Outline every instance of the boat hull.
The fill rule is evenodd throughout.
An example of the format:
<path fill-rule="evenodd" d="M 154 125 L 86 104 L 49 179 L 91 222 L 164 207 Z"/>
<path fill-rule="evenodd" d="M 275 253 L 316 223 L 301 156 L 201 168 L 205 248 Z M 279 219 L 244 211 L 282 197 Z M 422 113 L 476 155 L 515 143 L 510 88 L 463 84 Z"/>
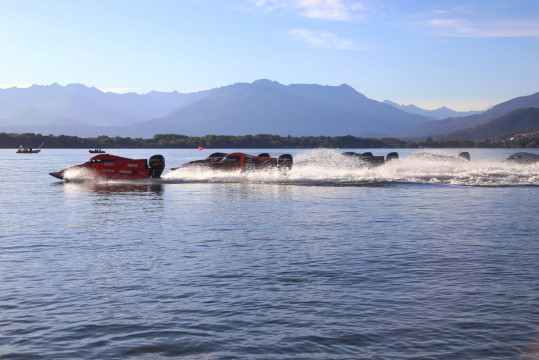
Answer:
<path fill-rule="evenodd" d="M 193 161 L 182 165 L 180 168 L 205 168 L 214 170 L 237 171 L 241 171 L 262 170 L 275 168 L 286 169 L 291 169 L 293 162 L 292 156 L 288 154 L 281 155 L 279 158 L 272 158 L 266 153 L 255 156 L 238 152 L 228 154 L 222 153 L 215 153 L 211 155 L 206 159 Z M 172 168 L 173 171 L 179 168 Z"/>
<path fill-rule="evenodd" d="M 133 159 L 116 156 L 108 154 L 102 154 L 93 157 L 87 162 L 79 165 L 73 166 L 57 172 L 51 172 L 50 175 L 61 180 L 72 181 L 112 180 L 139 180 L 151 178 L 159 178 L 164 168 L 165 163 L 164 158 L 160 155 L 154 155 L 149 160 L 143 159 Z"/>
<path fill-rule="evenodd" d="M 512 155 L 507 158 L 506 161 L 507 161 L 520 164 L 535 164 L 535 163 L 539 162 L 539 155 L 536 154 L 523 152 L 519 152 Z"/>

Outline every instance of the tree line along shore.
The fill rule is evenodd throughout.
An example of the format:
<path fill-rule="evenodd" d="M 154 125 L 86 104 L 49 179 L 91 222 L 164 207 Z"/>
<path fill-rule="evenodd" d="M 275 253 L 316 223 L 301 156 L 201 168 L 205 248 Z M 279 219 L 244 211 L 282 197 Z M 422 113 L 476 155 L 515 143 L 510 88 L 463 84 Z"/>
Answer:
<path fill-rule="evenodd" d="M 0 133 L 0 148 L 16 148 L 22 146 L 37 148 L 162 148 L 173 148 L 184 149 L 201 147 L 230 149 L 239 148 L 323 148 L 535 148 L 539 147 L 539 131 L 532 131 L 527 133 L 515 134 L 506 138 L 490 139 L 482 141 L 439 139 L 428 138 L 421 141 L 404 140 L 393 138 L 370 138 L 350 136 L 303 136 L 299 137 L 262 134 L 237 136 L 229 135 L 208 135 L 197 137 L 175 134 L 157 134 L 150 138 L 112 137 L 104 136 L 81 138 L 76 136 L 58 135 L 45 135 L 30 133 L 14 134 Z"/>

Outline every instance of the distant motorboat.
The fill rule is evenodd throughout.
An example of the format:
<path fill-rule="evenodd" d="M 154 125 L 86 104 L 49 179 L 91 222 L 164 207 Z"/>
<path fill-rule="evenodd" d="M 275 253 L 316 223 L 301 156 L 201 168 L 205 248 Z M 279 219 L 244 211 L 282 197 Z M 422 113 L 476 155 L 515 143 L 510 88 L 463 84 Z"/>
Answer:
<path fill-rule="evenodd" d="M 104 153 L 107 152 L 101 149 L 91 149 L 90 148 L 89 153 Z"/>
<path fill-rule="evenodd" d="M 22 144 L 16 152 L 17 153 L 38 153 L 42 150 L 38 149 L 34 149 L 30 147 L 23 147 Z"/>

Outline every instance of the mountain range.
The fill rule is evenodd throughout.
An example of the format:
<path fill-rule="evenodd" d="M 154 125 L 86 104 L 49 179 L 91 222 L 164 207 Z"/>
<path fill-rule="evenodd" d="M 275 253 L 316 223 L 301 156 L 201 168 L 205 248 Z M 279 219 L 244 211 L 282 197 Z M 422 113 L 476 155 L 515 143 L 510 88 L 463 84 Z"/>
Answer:
<path fill-rule="evenodd" d="M 482 113 L 468 116 L 458 117 L 453 117 L 441 120 L 428 122 L 409 130 L 406 134 L 407 137 L 416 138 L 420 138 L 426 135 L 437 137 L 448 135 L 464 129 L 470 129 L 484 124 L 488 126 L 493 121 L 516 110 L 526 108 L 539 108 L 539 92 L 531 95 L 515 98 L 499 104 Z M 515 127 L 513 132 L 521 130 L 528 130 L 519 127 Z M 539 129 L 539 119 L 536 119 L 536 123 L 535 127 Z M 473 139 L 476 140 L 485 140 L 483 139 Z M 498 134 L 497 136 L 504 134 Z"/>
<path fill-rule="evenodd" d="M 510 135 L 516 133 L 515 129 L 521 132 L 539 129 L 539 108 L 529 107 L 531 108 L 520 108 L 482 124 L 473 127 L 455 131 L 443 137 L 450 139 L 471 140 L 479 140 L 490 139 L 498 137 L 501 135 Z"/>
<path fill-rule="evenodd" d="M 74 135 L 82 137 L 91 137 L 100 135 L 151 138 L 155 134 L 175 133 L 191 136 L 201 136 L 211 134 L 224 135 L 272 134 L 284 136 L 333 136 L 348 135 L 368 137 L 424 138 L 428 136 L 447 136 L 461 130 L 486 124 L 513 111 L 524 108 L 539 108 L 539 93 L 510 100 L 481 113 L 461 113 L 445 108 L 430 111 L 421 109 L 412 105 L 404 106 L 388 101 L 381 102 L 370 99 L 345 84 L 338 86 L 326 86 L 311 84 L 283 85 L 277 82 L 263 79 L 250 83 L 241 83 L 193 93 L 163 92 L 116 94 L 77 84 L 62 86 L 54 84 L 48 86 L 34 85 L 28 88 L 0 89 L 0 132 L 16 133 L 29 132 L 58 135 Z M 513 126 L 496 127 L 509 132 L 517 130 L 524 123 L 514 122 Z M 532 116 L 525 126 L 536 126 Z"/>
<path fill-rule="evenodd" d="M 414 114 L 420 115 L 428 118 L 432 120 L 441 120 L 446 118 L 468 116 L 472 115 L 479 114 L 483 111 L 473 111 L 459 112 L 448 108 L 444 106 L 434 110 L 426 110 L 418 107 L 412 104 L 408 105 L 401 105 L 396 103 L 389 100 L 384 100 L 384 103 L 391 105 L 399 109 L 409 113 Z"/>

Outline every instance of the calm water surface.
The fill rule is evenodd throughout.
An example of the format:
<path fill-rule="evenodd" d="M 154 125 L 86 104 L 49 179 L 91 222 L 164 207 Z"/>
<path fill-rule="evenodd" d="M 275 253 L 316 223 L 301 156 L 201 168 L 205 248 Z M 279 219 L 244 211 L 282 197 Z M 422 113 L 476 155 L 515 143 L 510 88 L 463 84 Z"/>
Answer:
<path fill-rule="evenodd" d="M 17 154 L 11 150 L 0 150 L 0 171 L 4 180 L 0 189 L 0 358 L 5 359 L 528 359 L 539 359 L 539 165 L 514 165 L 500 161 L 516 150 L 471 150 L 471 163 L 424 161 L 408 157 L 415 150 L 400 150 L 400 161 L 372 169 L 343 168 L 335 165 L 336 150 L 293 150 L 296 166 L 286 175 L 274 172 L 246 174 L 169 169 L 210 154 L 209 150 L 117 150 L 110 153 L 144 159 L 161 152 L 168 165 L 162 180 L 138 182 L 62 183 L 47 174 L 90 159 L 87 150 L 44 150 L 38 154 Z M 376 155 L 386 155 L 388 150 L 370 150 Z M 264 150 L 276 156 L 287 151 Z M 446 149 L 443 153 L 455 155 L 459 150 Z M 300 163 L 316 157 L 317 162 Z"/>

